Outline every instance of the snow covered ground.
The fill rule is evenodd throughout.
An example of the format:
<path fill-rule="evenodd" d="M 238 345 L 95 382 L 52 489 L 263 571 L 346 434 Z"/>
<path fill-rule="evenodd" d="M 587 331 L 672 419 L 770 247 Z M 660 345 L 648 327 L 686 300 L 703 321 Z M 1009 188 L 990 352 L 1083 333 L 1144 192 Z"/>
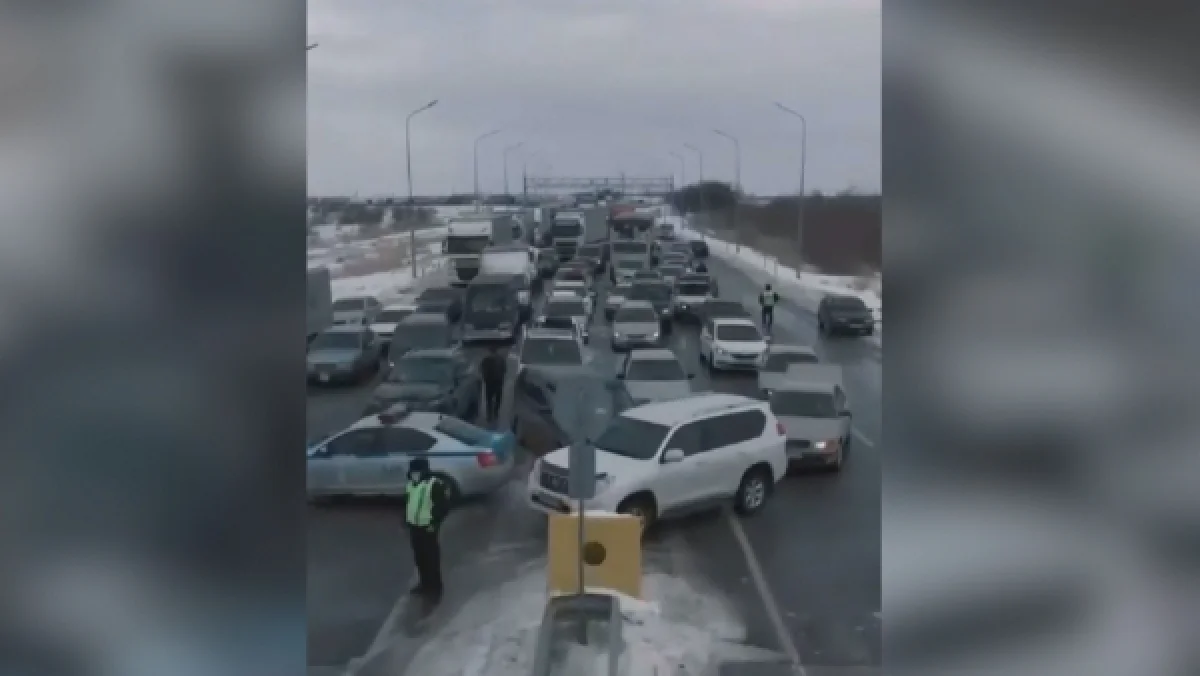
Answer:
<path fill-rule="evenodd" d="M 708 243 L 712 255 L 735 266 L 760 284 L 771 283 L 781 294 L 795 301 L 810 311 L 815 312 L 819 301 L 826 295 L 832 293 L 857 296 L 870 308 L 877 322 L 876 333 L 867 339 L 881 345 L 883 322 L 881 292 L 882 279 L 878 276 L 866 279 L 860 277 L 827 275 L 798 271 L 782 264 L 771 255 L 743 246 L 739 247 L 732 243 L 698 231 L 688 226 L 682 232 L 683 237 L 703 239 Z"/>
<path fill-rule="evenodd" d="M 739 644 L 746 636 L 744 625 L 723 599 L 692 587 L 685 579 L 650 572 L 644 578 L 643 591 L 646 601 L 621 597 L 625 650 L 622 673 L 631 676 L 704 676 L 715 673 L 717 663 L 779 660 L 776 654 Z M 547 600 L 545 561 L 527 564 L 515 577 L 491 591 L 475 596 L 440 630 L 425 643 L 404 673 L 414 674 L 452 674 L 464 676 L 526 676 L 531 673 L 537 640 Z M 573 646 L 560 660 L 558 673 L 580 676 L 599 676 L 607 673 L 596 668 L 603 661 L 596 648 Z"/>

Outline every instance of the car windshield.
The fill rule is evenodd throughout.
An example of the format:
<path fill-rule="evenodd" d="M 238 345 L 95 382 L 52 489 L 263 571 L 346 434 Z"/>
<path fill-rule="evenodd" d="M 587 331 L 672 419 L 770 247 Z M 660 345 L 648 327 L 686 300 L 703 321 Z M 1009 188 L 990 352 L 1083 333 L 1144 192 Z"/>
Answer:
<path fill-rule="evenodd" d="M 652 308 L 640 307 L 634 307 L 630 308 L 622 308 L 617 311 L 613 321 L 619 323 L 652 323 L 658 321 L 657 315 Z"/>
<path fill-rule="evenodd" d="M 612 289 L 609 293 L 609 298 L 616 297 L 622 298 L 627 295 L 631 287 L 627 284 L 623 284 L 612 288 Z"/>
<path fill-rule="evenodd" d="M 599 257 L 601 254 L 601 249 L 597 246 L 586 246 L 579 248 L 578 253 L 579 257 Z"/>
<path fill-rule="evenodd" d="M 568 330 L 575 330 L 575 325 L 574 320 L 569 316 L 549 316 L 542 318 L 540 325 L 546 328 Z"/>
<path fill-rule="evenodd" d="M 582 301 L 572 300 L 556 300 L 547 303 L 545 314 L 548 316 L 553 316 L 572 317 L 583 316 L 587 314 L 586 309 Z"/>
<path fill-rule="evenodd" d="M 868 310 L 862 300 L 856 297 L 848 296 L 839 297 L 829 296 L 827 299 L 827 303 L 831 308 L 839 310 L 862 311 Z"/>
<path fill-rule="evenodd" d="M 690 296 L 703 296 L 708 294 L 709 290 L 709 285 L 705 283 L 685 283 L 679 285 L 679 294 Z"/>
<path fill-rule="evenodd" d="M 395 310 L 386 310 L 380 313 L 376 321 L 379 323 L 398 323 L 402 321 L 413 313 L 414 309 L 397 309 Z"/>
<path fill-rule="evenodd" d="M 746 314 L 744 307 L 739 303 L 732 301 L 708 301 L 705 306 L 706 312 L 711 316 L 738 316 Z"/>
<path fill-rule="evenodd" d="M 529 365 L 579 365 L 583 364 L 582 355 L 578 346 L 574 340 L 553 338 L 526 338 L 521 354 L 521 363 Z"/>
<path fill-rule="evenodd" d="M 792 391 L 776 391 L 770 397 L 770 408 L 775 415 L 814 418 L 836 418 L 838 415 L 832 395 L 825 393 L 802 392 Z"/>
<path fill-rule="evenodd" d="M 490 245 L 490 236 L 451 236 L 446 238 L 445 243 L 445 253 L 452 255 L 480 254 L 486 247 Z"/>
<path fill-rule="evenodd" d="M 341 331 L 340 331 L 319 334 L 311 343 L 311 349 L 315 350 L 330 349 L 359 349 L 361 344 L 360 339 L 361 334 Z"/>
<path fill-rule="evenodd" d="M 643 460 L 654 459 L 670 428 L 657 423 L 618 416 L 611 421 L 606 428 L 594 442 L 595 447 L 600 450 L 629 458 Z"/>
<path fill-rule="evenodd" d="M 454 370 L 454 364 L 452 359 L 444 357 L 406 357 L 397 361 L 389 373 L 387 380 L 394 383 L 445 383 L 451 381 Z"/>
<path fill-rule="evenodd" d="M 769 354 L 763 370 L 774 372 L 786 372 L 790 364 L 807 364 L 818 363 L 818 359 L 815 355 L 802 353 L 796 353 L 775 353 Z"/>
<path fill-rule="evenodd" d="M 662 302 L 670 299 L 671 292 L 668 286 L 660 284 L 638 284 L 631 287 L 631 291 L 628 297 L 632 300 L 641 300 L 655 302 Z"/>
<path fill-rule="evenodd" d="M 617 267 L 624 270 L 641 270 L 644 266 L 643 261 L 629 260 L 622 260 L 617 262 Z"/>
<path fill-rule="evenodd" d="M 618 241 L 612 243 L 612 252 L 623 254 L 629 253 L 633 254 L 640 253 L 645 253 L 647 249 L 647 245 L 640 242 Z"/>
<path fill-rule="evenodd" d="M 680 381 L 686 379 L 686 375 L 677 360 L 671 359 L 639 359 L 631 361 L 625 379 L 632 381 Z"/>
<path fill-rule="evenodd" d="M 448 327 L 436 325 L 426 325 L 422 326 L 414 325 L 405 326 L 401 325 L 392 340 L 400 346 L 419 349 L 424 348 L 435 348 L 446 347 L 449 343 L 449 331 Z"/>
<path fill-rule="evenodd" d="M 552 237 L 576 237 L 582 234 L 583 230 L 580 224 L 574 221 L 556 221 L 551 228 L 551 233 Z"/>
<path fill-rule="evenodd" d="M 660 270 L 664 277 L 679 277 L 683 272 L 683 268 L 676 266 L 664 266 L 660 268 Z"/>
<path fill-rule="evenodd" d="M 514 295 L 508 285 L 489 285 L 473 287 L 468 292 L 467 306 L 469 311 L 479 313 L 502 313 L 510 309 L 513 303 Z"/>
<path fill-rule="evenodd" d="M 366 298 L 345 298 L 335 301 L 333 304 L 333 311 L 346 311 L 363 310 L 366 306 Z"/>
<path fill-rule="evenodd" d="M 576 269 L 564 268 L 559 271 L 556 276 L 558 280 L 571 281 L 583 281 L 585 277 L 583 272 Z"/>
<path fill-rule="evenodd" d="M 656 280 L 661 278 L 659 271 L 647 270 L 639 270 L 635 275 L 635 279 L 642 280 Z M 639 269 L 641 266 L 639 263 Z"/>
<path fill-rule="evenodd" d="M 761 340 L 761 335 L 757 327 L 748 325 L 738 324 L 720 325 L 716 327 L 716 337 L 718 340 L 741 341 L 757 341 Z"/>

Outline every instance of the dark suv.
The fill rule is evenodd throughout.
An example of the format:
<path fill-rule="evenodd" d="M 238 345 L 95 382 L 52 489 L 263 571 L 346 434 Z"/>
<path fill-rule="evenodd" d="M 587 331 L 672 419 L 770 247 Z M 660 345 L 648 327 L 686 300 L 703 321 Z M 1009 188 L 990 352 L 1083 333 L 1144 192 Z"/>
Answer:
<path fill-rule="evenodd" d="M 604 429 L 610 419 L 636 405 L 622 381 L 601 376 L 585 366 L 566 373 L 560 371 L 550 374 L 537 369 L 526 369 L 519 374 L 514 385 L 513 414 L 512 430 L 520 445 L 528 449 L 537 457 L 584 439 L 595 439 Z"/>
<path fill-rule="evenodd" d="M 826 295 L 819 302 L 817 313 L 819 333 L 826 336 L 838 333 L 851 333 L 861 335 L 872 335 L 874 331 L 874 319 L 870 310 L 859 297 L 844 295 Z"/>

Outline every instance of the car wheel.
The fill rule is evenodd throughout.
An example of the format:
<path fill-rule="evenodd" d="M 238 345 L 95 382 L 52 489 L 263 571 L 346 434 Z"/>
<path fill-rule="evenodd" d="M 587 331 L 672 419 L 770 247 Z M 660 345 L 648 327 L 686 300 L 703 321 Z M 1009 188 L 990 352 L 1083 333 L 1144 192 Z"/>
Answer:
<path fill-rule="evenodd" d="M 617 512 L 621 514 L 626 514 L 637 518 L 641 526 L 642 534 L 646 533 L 655 523 L 657 516 L 655 505 L 651 499 L 641 496 L 634 496 L 622 502 L 617 508 Z"/>
<path fill-rule="evenodd" d="M 751 516 L 761 511 L 766 504 L 772 488 L 770 472 L 758 466 L 745 471 L 735 497 L 735 511 L 744 516 Z"/>

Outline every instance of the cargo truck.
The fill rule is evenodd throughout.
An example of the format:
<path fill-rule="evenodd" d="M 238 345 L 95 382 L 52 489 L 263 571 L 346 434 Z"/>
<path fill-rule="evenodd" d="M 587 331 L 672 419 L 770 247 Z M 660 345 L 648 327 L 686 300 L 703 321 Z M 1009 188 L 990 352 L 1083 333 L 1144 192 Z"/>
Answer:
<path fill-rule="evenodd" d="M 607 207 L 592 207 L 561 211 L 556 214 L 550 229 L 552 242 L 561 262 L 569 261 L 575 256 L 579 248 L 585 244 L 604 241 L 608 239 Z"/>
<path fill-rule="evenodd" d="M 511 214 L 489 213 L 465 214 L 457 218 L 451 219 L 447 226 L 447 232 L 443 251 L 451 266 L 450 282 L 457 286 L 465 285 L 479 273 L 482 252 L 489 246 L 507 244 L 513 241 L 513 219 Z"/>
<path fill-rule="evenodd" d="M 522 319 L 531 315 L 533 282 L 538 276 L 536 257 L 533 249 L 519 242 L 515 242 L 509 245 L 489 247 L 482 252 L 480 274 L 484 275 L 511 276 L 520 276 L 522 280 L 518 293 Z"/>

